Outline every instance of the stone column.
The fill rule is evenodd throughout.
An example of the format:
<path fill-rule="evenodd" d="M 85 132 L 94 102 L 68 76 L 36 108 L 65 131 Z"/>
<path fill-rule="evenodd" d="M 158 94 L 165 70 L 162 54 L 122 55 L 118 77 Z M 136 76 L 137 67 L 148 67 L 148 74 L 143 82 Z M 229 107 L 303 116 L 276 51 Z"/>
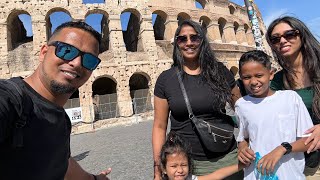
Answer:
<path fill-rule="evenodd" d="M 253 46 L 255 46 L 255 42 L 253 34 L 251 30 L 252 29 L 248 29 L 246 34 L 246 38 L 248 43 L 248 45 Z"/>
<path fill-rule="evenodd" d="M 168 17 L 167 21 L 164 24 L 165 26 L 164 39 L 172 41 L 171 40 L 173 37 L 174 39 L 174 36 L 175 32 L 178 27 L 178 20 L 177 20 L 175 16 L 175 18 L 171 17 Z"/>
<path fill-rule="evenodd" d="M 237 44 L 236 37 L 234 31 L 234 25 L 231 23 L 227 22 L 224 28 L 224 38 L 225 36 L 226 43 Z"/>
<path fill-rule="evenodd" d="M 157 59 L 158 59 L 157 51 L 154 34 L 152 24 L 152 19 L 150 15 L 143 15 L 141 20 L 140 23 L 140 28 L 138 46 L 138 52 L 140 48 L 140 50 L 143 50 L 148 54 L 149 60 L 154 61 Z"/>
<path fill-rule="evenodd" d="M 91 76 L 87 82 L 82 86 L 79 89 L 79 94 L 80 106 L 82 109 L 82 121 L 88 123 L 93 122 L 95 117 L 94 113 L 94 109 L 92 97 L 92 89 L 93 77 Z"/>
<path fill-rule="evenodd" d="M 248 43 L 246 39 L 246 36 L 244 26 L 239 26 L 238 30 L 237 31 L 236 36 L 238 44 L 247 45 L 248 45 Z"/>
<path fill-rule="evenodd" d="M 221 37 L 219 29 L 219 24 L 217 22 L 213 22 L 213 20 L 207 27 L 207 35 L 209 39 L 209 41 L 213 41 L 217 43 L 222 43 Z"/>
<path fill-rule="evenodd" d="M 121 117 L 122 116 L 127 117 L 132 115 L 133 113 L 133 109 L 132 100 L 130 94 L 129 79 L 130 78 L 126 76 L 126 69 L 123 65 L 123 67 L 118 67 L 119 73 L 120 74 L 119 81 L 117 84 L 117 97 L 119 109 L 119 113 Z"/>
<path fill-rule="evenodd" d="M 7 23 L 3 22 L 0 22 L 0 74 L 1 78 L 5 78 L 3 76 L 10 73 L 9 69 L 7 55 L 8 57 L 8 48 L 7 43 L 8 45 L 7 38 Z"/>
<path fill-rule="evenodd" d="M 38 55 L 39 57 L 40 50 L 42 46 L 43 45 L 47 43 L 47 28 L 52 28 L 50 27 L 46 27 L 46 22 L 47 21 L 38 19 L 37 20 L 36 16 L 32 22 L 33 38 L 33 66 L 35 70 L 39 63 Z"/>
<path fill-rule="evenodd" d="M 123 38 L 120 16 L 118 15 L 110 15 L 109 18 L 109 45 L 110 49 L 114 54 L 114 60 L 117 65 L 121 65 L 121 63 L 126 61 L 126 49 L 125 44 Z"/>

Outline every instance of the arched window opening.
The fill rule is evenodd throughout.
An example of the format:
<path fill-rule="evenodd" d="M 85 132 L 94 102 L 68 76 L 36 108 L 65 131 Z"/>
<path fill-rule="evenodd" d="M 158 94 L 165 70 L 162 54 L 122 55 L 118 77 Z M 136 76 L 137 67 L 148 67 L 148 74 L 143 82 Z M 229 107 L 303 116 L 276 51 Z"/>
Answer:
<path fill-rule="evenodd" d="M 178 23 L 179 26 L 183 21 L 191 18 L 189 15 L 183 12 L 179 13 L 177 17 Z"/>
<path fill-rule="evenodd" d="M 142 46 L 140 46 L 140 39 L 139 34 L 140 28 L 140 24 L 139 19 L 140 21 L 140 15 L 136 15 L 139 13 L 133 13 L 128 11 L 124 11 L 121 15 L 121 22 L 123 35 L 124 43 L 125 41 L 126 50 L 132 52 L 143 51 Z"/>
<path fill-rule="evenodd" d="M 149 81 L 144 75 L 138 74 L 133 74 L 129 80 L 130 92 L 131 100 L 132 98 L 133 108 L 134 114 L 137 114 L 149 111 L 153 109 L 152 107 L 151 100 L 151 96 L 149 92 Z"/>
<path fill-rule="evenodd" d="M 228 6 L 230 14 L 234 14 L 235 10 L 234 6 L 230 5 L 229 4 L 229 8 Z"/>
<path fill-rule="evenodd" d="M 236 22 L 234 22 L 234 32 L 236 36 L 237 34 L 237 32 L 239 28 L 239 24 Z"/>
<path fill-rule="evenodd" d="M 71 21 L 72 18 L 71 17 L 66 11 L 58 10 L 57 11 L 50 13 L 48 17 L 47 15 L 46 21 L 47 39 L 48 40 L 49 40 L 52 34 L 57 27 L 62 24 L 66 22 Z"/>
<path fill-rule="evenodd" d="M 226 41 L 225 37 L 224 30 L 226 24 L 226 20 L 222 18 L 221 17 L 218 21 L 220 34 L 222 42 L 225 43 Z"/>
<path fill-rule="evenodd" d="M 28 13 L 21 11 L 19 12 L 14 12 L 9 15 L 7 22 L 7 29 L 8 35 L 7 39 L 8 41 L 7 45 L 9 51 L 14 49 L 23 44 L 33 41 L 33 35 L 32 28 L 31 17 Z M 31 44 L 33 43 L 28 43 Z"/>
<path fill-rule="evenodd" d="M 103 77 L 98 79 L 93 83 L 92 88 L 93 94 L 92 94 L 94 110 L 95 118 L 95 120 L 98 120 L 107 119 L 119 117 L 119 111 L 117 97 L 117 90 L 116 92 L 117 83 L 111 79 L 106 77 Z"/>
<path fill-rule="evenodd" d="M 30 71 L 34 70 L 33 62 L 33 58 L 30 57 L 31 53 L 33 50 L 33 36 L 32 29 L 31 16 L 25 11 L 12 11 L 7 19 L 7 42 L 8 58 L 7 56 L 9 69 L 10 73 L 15 72 Z M 1 49 L 6 47 L 0 47 Z"/>
<path fill-rule="evenodd" d="M 205 7 L 205 2 L 204 1 L 200 1 L 196 0 L 195 3 L 195 7 L 199 9 L 204 9 Z"/>
<path fill-rule="evenodd" d="M 92 13 L 94 14 L 89 14 L 87 17 L 86 15 L 85 22 L 88 24 L 94 28 L 92 29 L 94 29 L 101 34 L 102 39 L 101 40 L 100 49 L 100 53 L 104 52 L 108 50 L 109 50 L 109 43 L 110 45 L 109 38 L 109 29 L 108 22 L 109 24 L 108 18 L 107 16 L 101 13 Z"/>
<path fill-rule="evenodd" d="M 209 18 L 205 16 L 201 16 L 199 21 L 201 25 L 202 29 L 203 28 L 205 35 L 207 32 L 207 28 L 210 23 L 210 19 Z"/>
<path fill-rule="evenodd" d="M 167 17 L 166 14 L 160 11 L 155 11 L 152 15 L 152 22 L 154 33 L 155 40 L 164 40 L 165 26 L 165 22 Z"/>

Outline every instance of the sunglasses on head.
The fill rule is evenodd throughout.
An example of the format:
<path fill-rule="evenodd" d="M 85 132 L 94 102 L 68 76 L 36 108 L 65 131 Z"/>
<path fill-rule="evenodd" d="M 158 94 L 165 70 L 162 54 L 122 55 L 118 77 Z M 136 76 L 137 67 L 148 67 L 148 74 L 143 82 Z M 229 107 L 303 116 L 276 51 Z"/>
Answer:
<path fill-rule="evenodd" d="M 47 45 L 51 46 L 55 46 L 56 47 L 55 51 L 55 55 L 61 59 L 67 61 L 71 61 L 75 59 L 76 57 L 81 56 L 81 63 L 83 67 L 91 71 L 92 71 L 97 68 L 98 65 L 101 61 L 98 57 L 90 53 L 84 52 L 73 46 L 69 44 L 63 42 L 57 41 L 55 41 Z"/>
<path fill-rule="evenodd" d="M 299 35 L 299 31 L 297 30 L 289 30 L 285 32 L 283 33 L 285 34 L 278 36 L 272 36 L 270 37 L 270 41 L 272 44 L 276 44 L 280 42 L 282 37 L 286 39 L 286 40 L 290 40 L 294 38 Z"/>
<path fill-rule="evenodd" d="M 184 35 L 180 35 L 182 36 L 176 36 L 176 39 L 177 43 L 179 46 L 184 45 L 186 44 L 188 40 L 188 36 Z M 189 36 L 190 40 L 193 44 L 200 44 L 202 40 L 202 37 L 201 36 L 197 34 L 194 34 Z"/>

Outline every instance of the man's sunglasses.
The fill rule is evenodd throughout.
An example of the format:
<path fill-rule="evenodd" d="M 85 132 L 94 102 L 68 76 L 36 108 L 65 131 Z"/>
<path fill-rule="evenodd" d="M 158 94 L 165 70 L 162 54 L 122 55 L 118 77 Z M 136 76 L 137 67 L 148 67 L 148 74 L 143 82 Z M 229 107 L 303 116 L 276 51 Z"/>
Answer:
<path fill-rule="evenodd" d="M 286 40 L 290 40 L 294 38 L 299 35 L 299 31 L 297 30 L 290 30 L 286 31 L 283 35 L 277 36 L 272 36 L 270 37 L 270 41 L 272 44 L 276 44 L 280 42 L 282 37 L 286 39 Z"/>
<path fill-rule="evenodd" d="M 61 59 L 67 61 L 71 61 L 75 59 L 76 57 L 81 56 L 81 63 L 83 67 L 91 71 L 92 71 L 97 68 L 98 64 L 102 61 L 99 58 L 94 55 L 90 53 L 84 52 L 73 46 L 69 44 L 63 42 L 57 41 L 55 41 L 47 45 L 51 46 L 55 46 L 56 47 L 55 51 L 55 55 Z"/>
<path fill-rule="evenodd" d="M 201 36 L 197 34 L 194 34 L 189 36 L 190 40 L 193 44 L 199 45 L 201 43 L 202 39 L 202 37 Z M 180 36 L 176 36 L 176 41 L 179 46 L 183 46 L 182 45 L 184 46 L 187 42 L 188 40 L 188 36 L 184 35 Z"/>

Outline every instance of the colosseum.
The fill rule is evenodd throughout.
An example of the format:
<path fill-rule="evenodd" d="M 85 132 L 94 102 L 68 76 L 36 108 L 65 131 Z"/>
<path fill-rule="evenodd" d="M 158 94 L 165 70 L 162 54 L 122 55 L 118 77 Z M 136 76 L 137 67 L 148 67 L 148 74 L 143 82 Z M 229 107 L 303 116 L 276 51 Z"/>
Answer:
<path fill-rule="evenodd" d="M 52 32 L 51 14 L 58 12 L 63 12 L 73 20 L 84 20 L 93 13 L 102 15 L 101 24 L 101 33 L 103 40 L 101 53 L 99 56 L 102 61 L 98 68 L 93 73 L 88 82 L 72 95 L 64 109 L 76 109 L 71 116 L 82 121 L 73 126 L 74 131 L 89 131 L 95 128 L 110 126 L 120 124 L 134 123 L 147 119 L 152 119 L 153 109 L 153 91 L 157 78 L 162 71 L 168 69 L 172 63 L 172 53 L 173 47 L 171 43 L 174 33 L 180 22 L 185 19 L 191 19 L 200 23 L 206 30 L 212 48 L 215 52 L 217 57 L 228 67 L 237 66 L 241 54 L 256 47 L 247 13 L 246 8 L 226 0 L 107 0 L 102 3 L 86 4 L 81 0 L 0 0 L 0 76 L 5 79 L 16 76 L 26 77 L 31 74 L 38 64 L 38 55 L 41 46 L 46 43 Z M 22 22 L 18 17 L 22 14 L 31 16 L 32 36 L 28 37 Z M 121 16 L 124 12 L 130 14 L 127 29 L 123 30 L 121 24 Z M 259 10 L 256 9 L 262 35 L 266 32 Z M 265 49 L 270 53 L 264 37 Z"/>

